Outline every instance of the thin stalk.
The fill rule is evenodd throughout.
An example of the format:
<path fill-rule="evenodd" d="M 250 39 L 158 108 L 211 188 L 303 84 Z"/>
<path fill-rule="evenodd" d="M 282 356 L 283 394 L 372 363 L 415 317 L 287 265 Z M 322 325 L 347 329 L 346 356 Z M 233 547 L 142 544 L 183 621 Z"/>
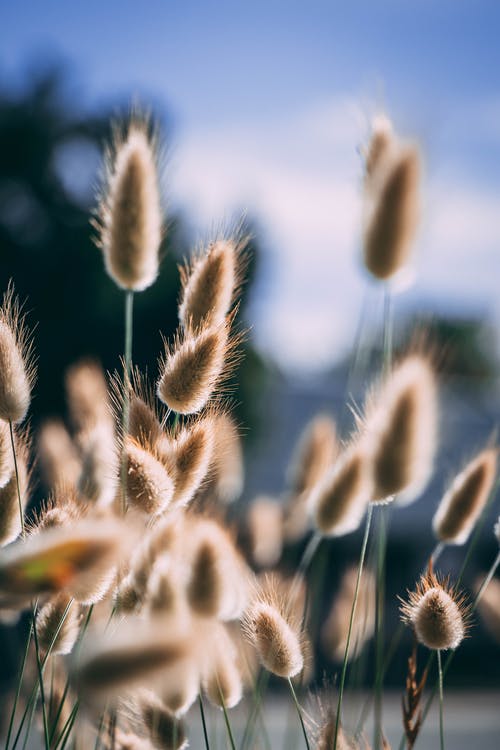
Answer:
<path fill-rule="evenodd" d="M 125 293 L 125 329 L 124 352 L 124 396 L 122 418 L 122 433 L 124 441 L 128 432 L 130 403 L 130 378 L 132 366 L 133 317 L 133 291 L 128 289 Z M 125 451 L 124 450 L 122 455 L 121 476 L 122 502 L 122 512 L 124 516 L 126 512 L 127 476 Z"/>
<path fill-rule="evenodd" d="M 363 539 L 358 566 L 355 590 L 352 604 L 345 650 L 339 686 L 339 693 L 337 707 L 333 750 L 337 750 L 337 744 L 343 696 L 347 667 L 351 637 L 362 573 L 363 569 L 370 529 L 373 511 L 373 505 L 370 504 L 368 508 Z"/>
<path fill-rule="evenodd" d="M 20 695 L 28 653 L 31 642 L 33 624 L 31 620 L 22 661 L 13 705 L 11 713 L 6 741 L 5 750 L 8 750 L 13 727 L 16 710 Z"/>
<path fill-rule="evenodd" d="M 305 726 L 302 713 L 302 709 L 297 698 L 295 690 L 292 683 L 291 678 L 288 678 L 288 682 L 297 713 L 299 718 L 307 750 L 310 750 L 310 747 Z"/>
<path fill-rule="evenodd" d="M 63 729 L 60 737 L 58 740 L 54 750 L 58 750 L 60 742 L 63 742 L 59 750 L 64 750 L 65 747 L 70 736 L 75 722 L 79 707 L 79 702 L 77 701 L 74 706 L 70 715 Z"/>
<path fill-rule="evenodd" d="M 440 750 L 444 750 L 444 731 L 443 708 L 443 675 L 441 659 L 441 652 L 438 648 L 437 653 L 438 672 L 439 686 L 439 710 L 440 732 Z"/>
<path fill-rule="evenodd" d="M 24 516 L 20 487 L 19 475 L 17 458 L 16 453 L 12 421 L 13 420 L 9 419 L 9 426 L 11 445 L 14 463 L 16 482 L 19 509 L 21 530 L 21 535 L 23 539 L 25 537 Z"/>
<path fill-rule="evenodd" d="M 210 750 L 206 721 L 201 692 L 198 695 L 199 705 L 204 737 L 205 745 L 206 750 Z"/>
<path fill-rule="evenodd" d="M 252 735 L 257 718 L 259 714 L 262 695 L 263 691 L 266 689 L 269 678 L 269 674 L 266 670 L 261 669 L 257 678 L 254 689 L 254 702 L 252 706 L 248 720 L 245 727 L 240 747 L 240 750 L 244 750 Z"/>
<path fill-rule="evenodd" d="M 35 604 L 33 611 L 33 634 L 37 667 L 40 692 L 42 713 L 44 736 L 46 750 L 50 750 L 50 740 L 47 716 L 45 700 L 45 693 L 43 679 L 43 672 L 40 655 L 36 621 L 37 617 L 37 604 Z"/>
<path fill-rule="evenodd" d="M 218 685 L 218 689 L 225 722 L 226 727 L 229 741 L 230 742 L 231 750 L 236 750 L 236 747 L 229 719 L 227 712 L 223 695 L 222 691 L 219 684 L 217 679 Z"/>
<path fill-rule="evenodd" d="M 385 588 L 385 564 L 387 536 L 385 513 L 385 508 L 382 508 L 379 517 L 379 526 L 377 538 L 377 565 L 376 598 L 375 651 L 375 674 L 374 697 L 374 750 L 380 750 L 382 742 L 382 703 L 383 681 L 384 674 L 383 670 L 384 646 L 384 610 Z"/>
<path fill-rule="evenodd" d="M 473 608 L 475 609 L 481 598 L 485 590 L 491 581 L 500 563 L 500 551 L 499 551 L 487 575 L 483 581 L 478 591 L 474 600 Z"/>

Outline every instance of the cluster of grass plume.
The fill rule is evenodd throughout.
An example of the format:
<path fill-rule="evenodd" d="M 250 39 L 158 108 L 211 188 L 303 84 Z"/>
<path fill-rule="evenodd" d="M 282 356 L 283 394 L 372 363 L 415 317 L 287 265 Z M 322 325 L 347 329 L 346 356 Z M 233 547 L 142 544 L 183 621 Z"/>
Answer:
<path fill-rule="evenodd" d="M 108 377 L 96 361 L 77 361 L 66 374 L 67 418 L 47 420 L 33 442 L 25 422 L 34 384 L 33 343 L 11 283 L 0 308 L 0 613 L 5 621 L 32 612 L 18 680 L 8 708 L 7 750 L 26 745 L 40 726 L 45 750 L 79 747 L 180 750 L 188 746 L 190 728 L 199 710 L 205 750 L 216 750 L 213 727 L 223 721 L 228 746 L 244 750 L 269 744 L 261 708 L 269 681 L 286 681 L 297 718 L 288 728 L 309 750 L 369 748 L 362 715 L 355 728 L 348 726 L 342 711 L 348 673 L 375 639 L 375 750 L 389 748 L 382 726 L 384 572 L 386 535 L 383 512 L 419 498 L 433 471 L 438 433 L 438 377 L 429 350 L 413 348 L 393 362 L 391 308 L 392 281 L 410 264 L 419 211 L 420 156 L 416 146 L 399 138 L 387 117 L 376 117 L 365 156 L 363 249 L 366 267 L 379 282 L 385 300 L 384 357 L 348 432 L 331 414 L 320 413 L 307 424 L 292 456 L 283 497 L 258 497 L 240 513 L 228 507 L 242 495 L 243 459 L 239 431 L 226 396 L 227 378 L 237 363 L 242 336 L 235 324 L 246 265 L 246 234 L 240 229 L 215 234 L 181 266 L 177 330 L 166 341 L 154 379 L 133 366 L 133 295 L 152 286 L 160 270 L 160 247 L 165 224 L 160 188 L 158 134 L 145 117 L 136 114 L 117 131 L 105 158 L 104 178 L 95 224 L 107 274 L 125 293 L 123 370 Z M 491 442 L 461 470 L 445 492 L 431 524 L 439 543 L 426 570 L 402 604 L 402 618 L 422 646 L 437 654 L 442 748 L 444 744 L 443 679 L 454 651 L 466 635 L 471 612 L 478 608 L 492 634 L 500 633 L 497 570 L 500 552 L 477 585 L 471 605 L 434 567 L 445 545 L 468 545 L 494 493 L 498 450 Z M 318 549 L 358 530 L 365 523 L 357 567 L 346 561 L 328 616 L 320 623 L 322 574 L 314 559 Z M 415 651 L 408 660 L 402 727 L 409 749 L 417 740 L 428 710 L 420 705 L 429 666 L 418 680 Z M 319 639 L 331 666 L 331 683 L 317 713 L 306 708 L 305 687 L 317 693 L 313 657 Z M 36 513 L 29 512 L 32 468 L 37 459 L 48 497 Z M 379 517 L 375 564 L 365 565 L 374 515 Z M 305 551 L 298 565 L 291 568 L 289 550 L 299 542 Z M 236 705 L 246 718 L 242 735 L 232 717 Z M 450 652 L 443 668 L 440 652 Z"/>

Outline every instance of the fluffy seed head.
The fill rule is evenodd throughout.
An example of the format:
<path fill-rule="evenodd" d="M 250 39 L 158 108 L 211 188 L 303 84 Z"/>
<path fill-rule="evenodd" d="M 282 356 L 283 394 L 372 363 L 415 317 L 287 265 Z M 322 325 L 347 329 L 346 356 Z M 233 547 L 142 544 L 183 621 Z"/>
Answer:
<path fill-rule="evenodd" d="M 92 360 L 83 360 L 68 368 L 65 378 L 66 394 L 72 424 L 76 433 L 85 433 L 91 430 L 103 422 L 109 423 L 111 419 L 111 412 L 105 375 L 99 363 Z"/>
<path fill-rule="evenodd" d="M 76 486 L 81 473 L 81 462 L 76 448 L 63 422 L 59 420 L 49 420 L 44 423 L 38 435 L 37 443 L 39 460 L 46 485 L 51 488 L 55 488 L 59 486 Z"/>
<path fill-rule="evenodd" d="M 199 333 L 185 337 L 183 341 L 178 340 L 172 351 L 166 351 L 161 367 L 162 374 L 158 383 L 157 394 L 161 401 L 174 411 L 183 414 L 193 414 L 198 412 L 207 404 L 223 374 L 228 346 L 228 324 L 221 326 L 204 329 Z"/>
<path fill-rule="evenodd" d="M 319 734 L 316 746 L 316 750 L 333 750 L 335 741 L 335 734 L 336 720 L 335 716 L 330 715 L 322 724 L 319 731 Z M 339 725 L 337 736 L 337 742 L 336 746 L 337 750 L 356 750 L 357 747 L 361 748 L 361 745 L 356 745 L 348 739 L 341 725 Z"/>
<path fill-rule="evenodd" d="M 247 591 L 247 575 L 243 562 L 232 541 L 224 529 L 213 521 L 203 520 L 192 530 L 196 536 L 190 576 L 186 591 L 189 606 L 196 615 L 204 617 L 216 617 L 221 620 L 231 620 L 240 616 L 246 603 Z"/>
<path fill-rule="evenodd" d="M 31 392 L 35 377 L 35 370 L 33 359 L 31 335 L 27 329 L 19 300 L 14 294 L 14 286 L 10 283 L 3 297 L 3 302 L 0 308 L 0 419 L 16 423 L 21 421 L 25 418 L 30 404 Z"/>
<path fill-rule="evenodd" d="M 342 577 L 340 589 L 333 602 L 331 610 L 322 630 L 322 643 L 326 654 L 335 661 L 341 662 L 344 657 L 350 622 L 352 605 L 354 597 L 357 574 L 357 568 L 349 568 Z M 360 654 L 365 644 L 373 635 L 375 623 L 375 583 L 373 574 L 365 568 L 361 578 L 355 615 L 352 628 L 349 655 L 350 660 L 356 659 Z"/>
<path fill-rule="evenodd" d="M 59 594 L 47 602 L 42 608 L 36 617 L 38 639 L 42 652 L 47 653 L 50 647 L 50 653 L 54 655 L 58 654 L 62 655 L 70 653 L 78 635 L 80 622 L 78 607 L 75 603 L 71 603 L 71 597 L 65 594 Z"/>
<path fill-rule="evenodd" d="M 276 590 L 270 578 L 263 587 L 245 613 L 244 626 L 245 633 L 256 649 L 261 662 L 266 669 L 275 675 L 286 678 L 293 677 L 303 670 L 304 660 L 301 646 L 300 631 L 294 618 L 288 610 L 284 602 L 280 602 L 276 594 Z"/>
<path fill-rule="evenodd" d="M 420 160 L 418 149 L 413 146 L 400 146 L 395 152 L 376 191 L 371 191 L 367 196 L 367 204 L 364 233 L 364 260 L 367 268 L 375 278 L 385 281 L 390 278 L 407 263 L 418 222 L 419 206 Z"/>
<path fill-rule="evenodd" d="M 150 286 L 157 278 L 159 262 L 159 249 L 162 238 L 162 214 L 157 167 L 156 144 L 149 136 L 146 122 L 135 119 L 130 123 L 124 136 L 116 138 L 112 148 L 108 150 L 104 187 L 95 224 L 99 232 L 98 244 L 102 249 L 107 272 L 117 285 L 128 290 L 141 291 Z"/>
<path fill-rule="evenodd" d="M 14 470 L 8 481 L 0 490 L 0 546 L 4 546 L 15 540 L 21 534 L 21 522 L 19 510 L 19 503 L 17 482 Z M 30 491 L 31 470 L 29 466 L 30 440 L 28 431 L 15 431 L 14 440 L 16 452 L 20 494 L 23 511 L 28 503 Z M 13 450 L 10 448 L 11 456 Z"/>
<path fill-rule="evenodd" d="M 173 497 L 174 485 L 172 478 L 167 471 L 163 463 L 148 450 L 142 447 L 134 439 L 126 438 L 124 449 L 126 458 L 127 476 L 127 496 L 130 506 L 148 515 L 162 512 L 168 505 Z"/>
<path fill-rule="evenodd" d="M 272 567 L 278 563 L 281 556 L 283 541 L 283 511 L 280 503 L 269 498 L 259 497 L 251 505 L 247 517 L 253 561 L 260 567 Z"/>
<path fill-rule="evenodd" d="M 157 623 L 150 622 L 129 618 L 120 631 L 102 639 L 94 638 L 80 659 L 73 665 L 73 676 L 81 692 L 90 699 L 96 699 L 104 694 L 115 695 L 117 691 L 134 687 L 161 675 L 166 669 L 184 658 L 188 647 L 187 639 L 172 631 L 168 632 Z"/>
<path fill-rule="evenodd" d="M 217 326 L 222 324 L 234 300 L 235 290 L 241 281 L 241 267 L 240 256 L 242 243 L 236 239 L 219 239 L 209 245 L 208 250 L 195 259 L 191 265 L 187 264 L 181 271 L 182 290 L 179 311 L 179 319 L 184 328 L 188 328 L 195 331 L 203 327 Z"/>
<path fill-rule="evenodd" d="M 102 589 L 109 584 L 109 577 L 113 575 L 115 565 L 127 536 L 124 527 L 118 523 L 101 519 L 97 521 L 80 521 L 72 525 L 69 529 L 59 528 L 44 530 L 20 543 L 3 550 L 0 557 L 0 590 L 11 595 L 28 596 L 55 593 L 64 590 L 82 603 L 92 603 L 102 598 Z"/>
<path fill-rule="evenodd" d="M 403 602 L 401 608 L 403 619 L 413 627 L 418 641 L 430 649 L 439 650 L 456 649 L 466 635 L 468 611 L 464 603 L 464 597 L 458 594 L 445 582 L 440 581 L 433 573 L 429 573 L 420 579 L 414 592 L 409 592 L 408 602 Z"/>
<path fill-rule="evenodd" d="M 489 448 L 484 450 L 468 463 L 461 473 L 456 477 L 442 499 L 433 520 L 433 528 L 436 535 L 443 543 L 460 545 L 464 544 L 467 540 L 489 497 L 495 480 L 497 464 L 497 449 Z"/>
<path fill-rule="evenodd" d="M 78 490 L 85 499 L 100 506 L 109 506 L 115 498 L 118 483 L 119 461 L 114 431 L 111 424 L 103 422 L 95 426 L 91 431 L 80 436 L 82 464 L 81 474 L 78 483 Z"/>
<path fill-rule="evenodd" d="M 372 495 L 369 455 L 362 441 L 347 448 L 334 465 L 320 480 L 311 492 L 310 501 L 315 524 L 318 530 L 326 536 L 341 536 L 356 530 L 360 524 Z"/>
<path fill-rule="evenodd" d="M 236 649 L 227 630 L 224 626 L 219 626 L 214 630 L 213 645 L 213 652 L 209 660 L 209 664 L 202 679 L 203 688 L 212 704 L 220 708 L 224 707 L 228 709 L 235 707 L 241 700 L 243 692 L 242 678 L 238 666 Z"/>
<path fill-rule="evenodd" d="M 417 354 L 411 354 L 404 359 L 369 397 L 365 412 L 365 427 L 372 453 L 374 486 L 373 499 L 384 502 L 392 499 L 396 493 L 404 493 L 403 500 L 407 502 L 417 496 L 423 489 L 431 475 L 437 440 L 437 391 L 434 373 L 427 359 Z"/>
<path fill-rule="evenodd" d="M 242 452 L 241 441 L 236 423 L 228 414 L 222 413 L 214 416 L 214 425 L 215 443 L 212 463 L 210 471 L 212 478 L 212 489 L 216 497 L 224 503 L 231 503 L 240 497 L 243 488 L 244 478 L 244 465 Z"/>
<path fill-rule="evenodd" d="M 138 722 L 142 730 L 148 737 L 153 747 L 157 750 L 182 750 L 188 746 L 184 725 L 174 718 L 154 693 L 148 690 L 141 690 L 134 699 L 134 712 L 137 716 Z"/>
<path fill-rule="evenodd" d="M 185 715 L 198 696 L 200 685 L 200 667 L 194 654 L 191 653 L 187 658 L 179 661 L 171 667 L 162 673 L 162 682 L 158 692 L 164 705 L 176 718 Z"/>
<path fill-rule="evenodd" d="M 14 472 L 14 466 L 10 436 L 9 426 L 4 420 L 0 420 L 0 488 L 5 487 Z"/>
<path fill-rule="evenodd" d="M 335 423 L 328 415 L 319 414 L 307 426 L 298 443 L 289 472 L 292 491 L 296 494 L 304 493 L 313 487 L 334 463 L 339 451 Z"/>
<path fill-rule="evenodd" d="M 166 438 L 159 442 L 158 449 L 163 455 L 165 463 L 173 472 L 175 488 L 172 500 L 172 504 L 176 507 L 184 506 L 192 499 L 206 477 L 213 455 L 215 436 L 215 420 L 211 415 L 191 423 L 181 429 L 173 440 Z"/>
<path fill-rule="evenodd" d="M 365 184 L 368 189 L 372 188 L 380 174 L 384 172 L 393 150 L 397 145 L 391 121 L 384 115 L 379 115 L 373 119 L 371 137 L 366 151 L 365 162 Z"/>

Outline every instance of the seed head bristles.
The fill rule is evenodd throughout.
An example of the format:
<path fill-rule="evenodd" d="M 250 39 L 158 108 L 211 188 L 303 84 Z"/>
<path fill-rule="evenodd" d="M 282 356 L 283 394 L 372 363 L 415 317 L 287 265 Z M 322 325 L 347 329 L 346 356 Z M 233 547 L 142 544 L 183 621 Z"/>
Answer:
<path fill-rule="evenodd" d="M 315 745 L 316 750 L 334 750 L 335 737 L 336 719 L 334 715 L 330 714 L 329 718 L 326 719 L 320 728 L 316 746 Z M 355 744 L 353 740 L 348 739 L 341 725 L 338 730 L 337 737 L 336 750 L 357 750 L 357 748 L 361 748 L 361 745 Z"/>
<path fill-rule="evenodd" d="M 238 666 L 236 648 L 225 626 L 217 625 L 209 642 L 210 655 L 206 666 L 203 671 L 202 682 L 204 691 L 212 704 L 219 708 L 231 709 L 239 703 L 243 694 L 242 678 Z"/>
<path fill-rule="evenodd" d="M 189 579 L 186 590 L 188 604 L 196 615 L 203 617 L 213 617 L 226 621 L 240 617 L 247 602 L 248 592 L 248 572 L 240 555 L 226 530 L 214 521 L 206 519 L 194 522 L 192 531 L 194 548 Z"/>
<path fill-rule="evenodd" d="M 283 509 L 280 502 L 266 497 L 259 497 L 251 503 L 247 516 L 247 521 L 253 562 L 260 567 L 273 567 L 280 561 L 283 545 Z"/>
<path fill-rule="evenodd" d="M 140 446 L 134 439 L 128 437 L 125 441 L 124 450 L 126 460 L 127 482 L 127 497 L 129 506 L 149 516 L 164 511 L 172 500 L 174 491 L 174 481 L 162 462 L 152 451 Z"/>
<path fill-rule="evenodd" d="M 419 212 L 420 155 L 416 146 L 406 145 L 393 150 L 390 161 L 385 159 L 383 175 L 376 169 L 376 190 L 370 189 L 366 194 L 366 206 L 364 228 L 364 260 L 367 268 L 377 279 L 385 281 L 394 276 L 408 261 L 418 222 Z"/>
<path fill-rule="evenodd" d="M 148 382 L 147 375 L 140 372 L 139 368 L 132 367 L 128 386 L 124 383 L 122 375 L 115 371 L 111 379 L 110 396 L 116 423 L 121 423 L 125 400 L 128 394 L 129 409 L 128 430 L 129 436 L 133 438 L 141 445 L 155 446 L 158 441 L 163 438 L 163 430 L 161 424 L 162 415 L 159 414 L 158 405 L 153 386 Z"/>
<path fill-rule="evenodd" d="M 171 350 L 165 345 L 165 356 L 160 360 L 159 367 L 161 374 L 157 388 L 157 396 L 169 408 L 181 414 L 192 414 L 200 412 L 213 396 L 216 389 L 220 391 L 221 382 L 229 375 L 237 360 L 236 349 L 241 339 L 240 335 L 230 335 L 231 315 L 225 323 L 216 327 L 206 328 L 195 334 L 187 333 L 182 339 L 178 335 Z"/>
<path fill-rule="evenodd" d="M 82 433 L 86 434 L 92 431 L 95 427 L 103 423 L 112 424 L 112 414 L 106 379 L 102 368 L 98 362 L 91 360 L 83 360 L 68 368 L 65 378 L 66 394 L 71 421 L 77 437 Z"/>
<path fill-rule="evenodd" d="M 70 486 L 59 485 L 56 491 L 50 495 L 46 503 L 43 504 L 40 510 L 29 527 L 29 532 L 31 535 L 36 534 L 41 531 L 58 527 L 67 527 L 73 525 L 73 523 L 86 515 L 88 510 L 87 506 L 82 502 L 74 487 Z"/>
<path fill-rule="evenodd" d="M 154 750 L 154 746 L 147 740 L 129 731 L 124 731 L 117 726 L 114 732 L 114 742 L 115 750 Z"/>
<path fill-rule="evenodd" d="M 9 424 L 0 418 L 0 489 L 8 483 L 14 472 L 14 463 L 10 435 Z"/>
<path fill-rule="evenodd" d="M 196 649 L 192 645 L 190 652 L 185 659 L 180 660 L 162 673 L 158 692 L 164 705 L 177 718 L 184 716 L 197 698 L 200 686 L 200 666 Z"/>
<path fill-rule="evenodd" d="M 368 397 L 365 409 L 365 429 L 373 461 L 374 492 L 373 499 L 377 502 L 387 502 L 393 500 L 396 494 L 403 493 L 402 502 L 408 502 L 416 497 L 422 491 L 431 475 L 437 440 L 437 388 L 434 372 L 427 358 L 418 354 L 411 354 L 406 356 Z"/>
<path fill-rule="evenodd" d="M 157 136 L 149 134 L 150 128 L 146 117 L 135 116 L 121 132 L 116 128 L 114 140 L 106 154 L 104 182 L 94 227 L 98 230 L 97 244 L 103 251 L 106 271 L 119 287 L 127 290 L 142 291 L 151 285 L 157 277 L 159 268 L 159 250 L 163 233 L 163 220 L 157 168 Z"/>
<path fill-rule="evenodd" d="M 187 505 L 192 499 L 206 478 L 212 458 L 214 449 L 216 420 L 210 412 L 207 416 L 190 422 L 185 426 L 179 429 L 172 439 L 165 437 L 158 442 L 158 452 L 162 454 L 165 465 L 172 471 L 175 485 L 172 501 L 172 506 L 177 508 Z"/>
<path fill-rule="evenodd" d="M 480 616 L 487 630 L 496 642 L 500 644 L 500 580 L 497 578 L 492 578 L 488 584 L 483 590 L 477 604 Z M 484 582 L 484 577 L 478 578 L 475 585 L 476 593 Z"/>
<path fill-rule="evenodd" d="M 394 150 L 397 146 L 397 140 L 395 136 L 392 124 L 388 117 L 384 115 L 378 115 L 373 119 L 371 137 L 365 155 L 365 185 L 368 190 L 376 188 L 377 184 L 385 172 Z"/>
<path fill-rule="evenodd" d="M 180 585 L 184 577 L 179 565 L 176 566 L 170 556 L 162 556 L 154 563 L 148 583 L 147 592 L 147 599 L 150 611 L 154 614 L 176 614 L 179 618 L 179 613 L 182 606 L 186 611 L 186 604 L 184 594 L 180 589 Z"/>
<path fill-rule="evenodd" d="M 4 546 L 15 540 L 22 532 L 19 510 L 19 502 L 17 480 L 14 471 L 9 480 L 0 490 L 0 546 Z M 22 430 L 16 430 L 14 434 L 14 441 L 16 453 L 19 483 L 19 489 L 21 497 L 21 505 L 24 511 L 30 499 L 32 468 L 30 464 L 30 457 L 31 437 L 28 429 L 23 428 Z M 12 456 L 12 448 L 10 451 Z"/>
<path fill-rule="evenodd" d="M 275 675 L 286 678 L 292 678 L 302 671 L 304 663 L 301 641 L 300 625 L 296 622 L 296 618 L 288 610 L 285 602 L 281 601 L 278 596 L 272 578 L 267 578 L 265 584 L 257 594 L 245 613 L 243 624 L 244 631 L 256 649 L 261 662 L 266 669 Z"/>
<path fill-rule="evenodd" d="M 189 650 L 189 633 L 180 634 L 174 627 L 168 630 L 157 623 L 130 617 L 116 630 L 107 636 L 99 638 L 95 635 L 86 639 L 84 648 L 79 659 L 74 662 L 72 672 L 74 683 L 78 685 L 80 693 L 91 701 L 101 701 L 104 695 L 111 699 L 116 699 L 121 691 L 130 689 L 146 682 L 150 685 L 160 682 L 166 669 L 184 659 Z"/>
<path fill-rule="evenodd" d="M 242 282 L 242 252 L 248 239 L 237 238 L 219 238 L 209 244 L 207 250 L 201 252 L 191 261 L 180 268 L 182 289 L 179 310 L 179 320 L 183 327 L 192 331 L 221 325 L 234 302 Z"/>
<path fill-rule="evenodd" d="M 430 649 L 437 650 L 456 649 L 465 636 L 468 628 L 469 614 L 469 609 L 465 602 L 465 596 L 457 591 L 448 583 L 448 579 L 440 580 L 433 572 L 429 572 L 420 578 L 415 590 L 408 593 L 408 601 L 401 600 L 402 604 L 401 611 L 403 620 L 412 626 L 418 641 Z"/>
<path fill-rule="evenodd" d="M 43 423 L 37 438 L 37 452 L 45 484 L 52 489 L 62 486 L 72 486 L 76 487 L 81 473 L 81 462 L 76 448 L 63 422 L 54 418 Z"/>
<path fill-rule="evenodd" d="M 22 596 L 27 595 L 32 596 L 55 593 L 63 590 L 82 603 L 90 603 L 100 600 L 103 586 L 114 572 L 114 567 L 128 538 L 125 527 L 117 522 L 100 520 L 74 522 L 70 528 L 51 528 L 29 537 L 24 541 L 2 550 L 0 554 L 0 592 Z"/>
<path fill-rule="evenodd" d="M 343 575 L 339 591 L 333 602 L 331 610 L 322 630 L 322 642 L 325 652 L 333 661 L 342 662 L 344 657 L 350 622 L 352 603 L 354 598 L 357 574 L 357 569 L 349 568 Z M 365 568 L 361 577 L 355 616 L 351 636 L 349 655 L 351 661 L 356 659 L 360 654 L 364 646 L 373 636 L 375 625 L 375 580 L 372 572 Z"/>
<path fill-rule="evenodd" d="M 211 469 L 212 483 L 211 488 L 215 495 L 221 502 L 228 504 L 238 499 L 242 493 L 244 480 L 244 467 L 240 435 L 236 424 L 229 414 L 223 412 L 214 416 L 214 424 L 215 444 Z"/>
<path fill-rule="evenodd" d="M 115 499 L 118 485 L 119 459 L 115 435 L 111 425 L 103 422 L 84 435 L 79 436 L 82 447 L 82 469 L 78 484 L 78 490 L 86 500 L 103 507 L 111 505 Z"/>
<path fill-rule="evenodd" d="M 188 747 L 188 743 L 184 726 L 167 711 L 160 700 L 152 691 L 143 689 L 137 692 L 134 697 L 132 710 L 139 728 L 146 734 L 155 750 L 183 750 Z"/>
<path fill-rule="evenodd" d="M 31 392 L 36 376 L 36 369 L 34 360 L 32 335 L 26 326 L 25 317 L 19 299 L 15 296 L 13 283 L 9 282 L 8 289 L 4 292 L 2 304 L 0 308 L 0 419 L 14 423 L 20 422 L 25 418 L 30 404 Z"/>
<path fill-rule="evenodd" d="M 319 532 L 326 536 L 342 536 L 356 530 L 359 526 L 373 494 L 370 456 L 363 440 L 346 448 L 341 454 L 332 468 L 320 479 L 318 483 L 311 491 L 309 502 L 314 522 Z"/>
<path fill-rule="evenodd" d="M 339 452 L 335 423 L 331 417 L 323 414 L 319 414 L 311 420 L 302 434 L 298 443 L 288 472 L 290 485 L 294 494 L 299 495 L 308 491 L 318 482 L 328 469 L 332 467 Z"/>
<path fill-rule="evenodd" d="M 43 655 L 50 649 L 51 655 L 63 655 L 71 652 L 79 632 L 80 620 L 79 608 L 75 603 L 71 604 L 71 597 L 65 594 L 59 594 L 47 602 L 38 613 L 36 622 L 39 645 Z"/>
<path fill-rule="evenodd" d="M 481 451 L 475 458 L 470 461 L 454 480 L 440 502 L 433 520 L 433 529 L 438 539 L 447 544 L 461 545 L 466 542 L 476 522 L 485 506 L 494 484 L 497 468 L 497 449 L 492 447 Z"/>

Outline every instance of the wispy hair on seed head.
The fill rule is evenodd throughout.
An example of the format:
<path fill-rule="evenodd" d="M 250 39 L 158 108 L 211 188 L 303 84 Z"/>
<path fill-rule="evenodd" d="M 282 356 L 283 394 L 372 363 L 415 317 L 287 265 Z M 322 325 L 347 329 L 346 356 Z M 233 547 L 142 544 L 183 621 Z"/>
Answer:
<path fill-rule="evenodd" d="M 163 234 L 163 222 L 157 165 L 158 161 L 158 135 L 152 130 L 147 116 L 136 113 L 130 119 L 126 127 L 115 126 L 113 140 L 106 153 L 103 185 L 94 226 L 98 232 L 96 243 L 103 251 L 106 269 L 111 278 L 122 288 L 141 292 L 151 285 L 157 277 L 159 264 L 159 250 Z"/>
<path fill-rule="evenodd" d="M 23 307 L 15 293 L 12 280 L 4 293 L 0 313 L 0 418 L 15 423 L 22 421 L 26 415 L 30 404 L 31 392 L 36 376 L 36 370 L 32 334 L 27 325 Z"/>
<path fill-rule="evenodd" d="M 14 435 L 14 443 L 16 452 L 18 473 L 17 478 L 13 465 L 10 477 L 4 486 L 0 488 L 0 546 L 3 546 L 15 540 L 21 533 L 21 520 L 19 511 L 19 493 L 21 498 L 21 506 L 24 511 L 29 502 L 32 486 L 33 471 L 34 467 L 30 457 L 32 441 L 29 426 L 21 429 L 16 429 Z M 18 482 L 19 480 L 19 492 L 18 494 Z"/>

